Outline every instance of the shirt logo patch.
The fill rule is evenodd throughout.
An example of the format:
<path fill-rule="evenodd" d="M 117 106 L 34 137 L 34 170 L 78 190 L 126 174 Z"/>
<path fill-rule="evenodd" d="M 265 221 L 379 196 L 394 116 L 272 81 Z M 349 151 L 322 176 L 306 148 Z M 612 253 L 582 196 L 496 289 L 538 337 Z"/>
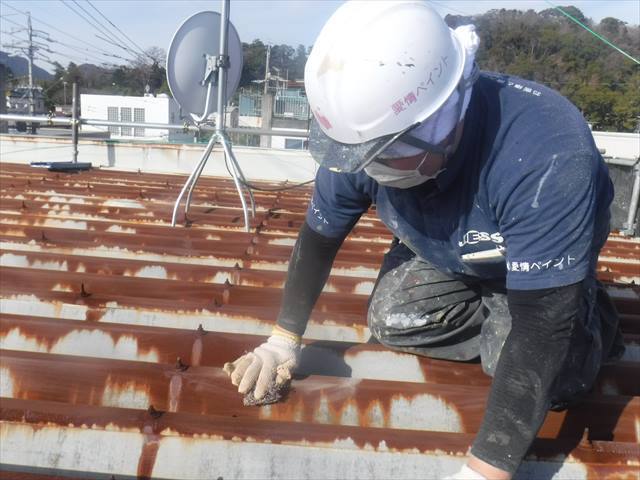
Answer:
<path fill-rule="evenodd" d="M 482 232 L 474 230 L 470 230 L 464 234 L 462 241 L 457 242 L 459 247 L 463 247 L 466 245 L 474 245 L 483 242 L 492 242 L 498 244 L 504 243 L 504 239 L 499 232 L 490 233 L 486 232 Z"/>

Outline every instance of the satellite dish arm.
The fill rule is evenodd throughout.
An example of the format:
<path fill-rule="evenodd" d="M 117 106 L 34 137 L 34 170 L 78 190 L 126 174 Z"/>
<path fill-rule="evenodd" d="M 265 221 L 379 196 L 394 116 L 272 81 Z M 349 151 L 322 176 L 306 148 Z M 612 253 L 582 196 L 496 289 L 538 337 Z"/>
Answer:
<path fill-rule="evenodd" d="M 204 113 L 200 116 L 194 115 L 196 114 L 191 114 L 193 119 L 196 123 L 200 123 L 206 120 L 210 112 L 209 111 L 210 100 L 211 92 L 213 88 L 213 82 L 209 79 L 206 98 L 205 102 Z"/>

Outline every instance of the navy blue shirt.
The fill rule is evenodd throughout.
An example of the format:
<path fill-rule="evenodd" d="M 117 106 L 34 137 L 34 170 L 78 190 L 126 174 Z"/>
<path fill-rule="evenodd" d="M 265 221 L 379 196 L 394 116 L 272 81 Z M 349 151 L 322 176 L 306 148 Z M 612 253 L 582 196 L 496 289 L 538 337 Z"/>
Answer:
<path fill-rule="evenodd" d="M 567 100 L 556 92 L 536 83 L 505 75 L 483 72 L 476 83 L 465 119 L 463 138 L 455 154 L 446 165 L 446 170 L 435 179 L 409 189 L 401 189 L 379 185 L 363 171 L 355 174 L 335 173 L 323 168 L 318 169 L 314 193 L 306 217 L 308 225 L 327 238 L 346 236 L 362 214 L 375 203 L 378 216 L 393 233 L 414 252 L 440 269 L 458 277 L 475 277 L 481 279 L 506 279 L 507 288 L 525 290 L 563 286 L 578 282 L 594 272 L 598 254 L 609 233 L 609 208 L 613 195 L 613 187 L 605 164 L 595 145 L 592 135 L 580 112 Z"/>

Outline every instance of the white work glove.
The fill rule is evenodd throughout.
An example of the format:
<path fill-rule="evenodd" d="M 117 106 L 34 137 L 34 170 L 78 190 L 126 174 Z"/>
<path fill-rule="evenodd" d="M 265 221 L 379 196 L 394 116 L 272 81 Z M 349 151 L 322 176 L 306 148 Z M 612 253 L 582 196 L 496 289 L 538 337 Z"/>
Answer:
<path fill-rule="evenodd" d="M 465 464 L 459 471 L 449 476 L 443 478 L 443 480 L 488 480 L 484 476 L 474 470 L 470 468 Z"/>
<path fill-rule="evenodd" d="M 256 400 L 263 398 L 272 385 L 279 386 L 290 380 L 294 371 L 298 364 L 301 346 L 301 338 L 297 335 L 290 332 L 280 327 L 275 326 L 269 339 L 253 351 L 244 355 L 233 362 L 226 363 L 223 368 L 230 377 L 233 385 L 238 386 L 239 394 L 246 394 L 254 388 L 253 395 Z"/>

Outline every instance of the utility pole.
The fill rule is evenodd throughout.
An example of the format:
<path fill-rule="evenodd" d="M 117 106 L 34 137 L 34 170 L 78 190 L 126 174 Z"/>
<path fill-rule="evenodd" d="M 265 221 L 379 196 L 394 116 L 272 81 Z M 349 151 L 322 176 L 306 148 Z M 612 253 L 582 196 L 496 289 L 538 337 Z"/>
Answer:
<path fill-rule="evenodd" d="M 34 56 L 33 37 L 33 33 L 30 12 L 27 12 L 28 28 L 28 64 L 29 86 L 29 111 L 31 116 L 35 116 L 34 86 L 33 81 L 33 60 Z M 31 126 L 32 135 L 36 133 L 36 128 L 34 123 L 32 123 Z"/>
<path fill-rule="evenodd" d="M 266 95 L 268 91 L 268 86 L 270 75 L 270 66 L 269 68 L 270 60 L 270 53 L 271 47 L 268 43 L 267 47 L 266 58 L 265 74 L 264 83 L 264 95 Z"/>

